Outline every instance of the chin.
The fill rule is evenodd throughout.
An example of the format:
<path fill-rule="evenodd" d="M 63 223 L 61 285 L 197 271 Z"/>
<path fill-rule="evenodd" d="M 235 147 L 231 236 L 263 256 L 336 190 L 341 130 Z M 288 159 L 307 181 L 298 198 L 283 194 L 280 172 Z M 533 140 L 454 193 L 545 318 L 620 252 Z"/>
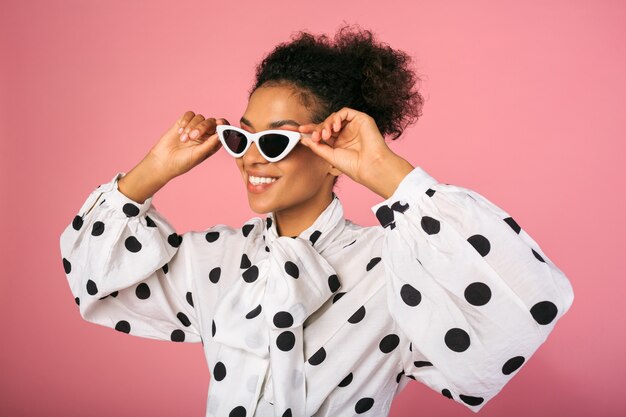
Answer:
<path fill-rule="evenodd" d="M 273 206 L 266 204 L 259 203 L 258 201 L 255 201 L 255 197 L 250 197 L 250 195 L 248 199 L 249 201 L 249 205 L 251 210 L 256 213 L 259 214 L 267 214 L 273 211 Z"/>

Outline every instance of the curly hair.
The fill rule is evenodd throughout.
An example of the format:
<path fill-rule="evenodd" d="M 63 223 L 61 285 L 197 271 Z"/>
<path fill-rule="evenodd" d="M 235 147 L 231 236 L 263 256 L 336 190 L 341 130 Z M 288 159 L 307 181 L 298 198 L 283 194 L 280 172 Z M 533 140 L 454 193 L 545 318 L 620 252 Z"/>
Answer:
<path fill-rule="evenodd" d="M 298 31 L 291 41 L 278 44 L 256 67 L 255 80 L 248 97 L 260 86 L 288 85 L 294 87 L 302 104 L 312 112 L 312 123 L 321 123 L 332 113 L 344 107 L 349 107 L 367 114 L 373 118 L 383 137 L 391 135 L 391 140 L 397 139 L 406 127 L 414 123 L 422 115 L 423 97 L 413 86 L 421 80 L 409 66 L 412 60 L 405 52 L 393 49 L 386 44 L 377 42 L 370 30 L 354 29 L 347 24 L 340 27 L 332 40 L 326 35 L 315 36 L 305 31 Z"/>

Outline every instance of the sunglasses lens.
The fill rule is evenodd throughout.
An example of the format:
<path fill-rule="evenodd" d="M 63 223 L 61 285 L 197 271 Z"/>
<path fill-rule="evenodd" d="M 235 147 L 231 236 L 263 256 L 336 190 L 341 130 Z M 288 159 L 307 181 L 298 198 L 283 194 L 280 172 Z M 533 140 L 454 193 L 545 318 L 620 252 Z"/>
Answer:
<path fill-rule="evenodd" d="M 229 149 L 233 152 L 237 154 L 241 153 L 245 148 L 247 143 L 247 139 L 244 135 L 234 130 L 228 129 L 223 131 L 224 140 Z"/>
<path fill-rule="evenodd" d="M 286 135 L 276 134 L 267 134 L 260 137 L 259 142 L 260 147 L 263 152 L 269 157 L 273 158 L 279 156 L 287 147 L 289 143 L 289 139 Z"/>

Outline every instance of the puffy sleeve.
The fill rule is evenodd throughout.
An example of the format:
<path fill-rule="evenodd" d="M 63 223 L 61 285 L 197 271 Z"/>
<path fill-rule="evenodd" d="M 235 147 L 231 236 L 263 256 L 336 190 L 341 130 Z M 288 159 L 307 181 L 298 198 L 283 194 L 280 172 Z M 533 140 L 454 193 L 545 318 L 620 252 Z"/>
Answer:
<path fill-rule="evenodd" d="M 60 238 L 60 247 L 64 271 L 81 315 L 85 320 L 136 336 L 179 342 L 201 342 L 200 326 L 193 302 L 193 282 L 186 268 L 189 252 L 182 254 L 178 252 L 186 235 L 179 236 L 173 227 L 156 209 L 152 202 L 152 196 L 141 204 L 130 199 L 118 190 L 117 181 L 126 173 L 118 172 L 109 183 L 100 185 L 90 194 L 69 225 L 63 231 Z M 178 261 L 172 269 L 169 264 L 173 258 Z"/>
<path fill-rule="evenodd" d="M 371 208 L 384 230 L 382 256 L 387 278 L 387 297 L 390 313 L 410 344 L 402 350 L 404 371 L 408 377 L 421 382 L 477 413 L 513 377 L 545 340 L 557 322 L 570 307 L 574 299 L 573 288 L 565 275 L 544 253 L 539 246 L 511 216 L 478 193 L 463 187 L 440 183 L 418 166 L 403 179 L 392 196 Z"/>

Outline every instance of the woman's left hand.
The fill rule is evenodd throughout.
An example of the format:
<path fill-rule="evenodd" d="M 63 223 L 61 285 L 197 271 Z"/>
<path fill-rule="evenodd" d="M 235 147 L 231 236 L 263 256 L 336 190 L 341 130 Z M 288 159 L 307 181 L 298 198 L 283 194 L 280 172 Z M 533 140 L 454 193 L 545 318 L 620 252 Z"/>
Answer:
<path fill-rule="evenodd" d="M 385 158 L 395 154 L 388 147 L 373 118 L 365 113 L 345 107 L 340 110 L 331 114 L 321 123 L 317 124 L 313 123 L 300 125 L 298 129 L 300 133 L 312 133 L 311 137 L 303 136 L 300 141 L 315 153 L 357 182 L 365 185 L 374 165 Z"/>

